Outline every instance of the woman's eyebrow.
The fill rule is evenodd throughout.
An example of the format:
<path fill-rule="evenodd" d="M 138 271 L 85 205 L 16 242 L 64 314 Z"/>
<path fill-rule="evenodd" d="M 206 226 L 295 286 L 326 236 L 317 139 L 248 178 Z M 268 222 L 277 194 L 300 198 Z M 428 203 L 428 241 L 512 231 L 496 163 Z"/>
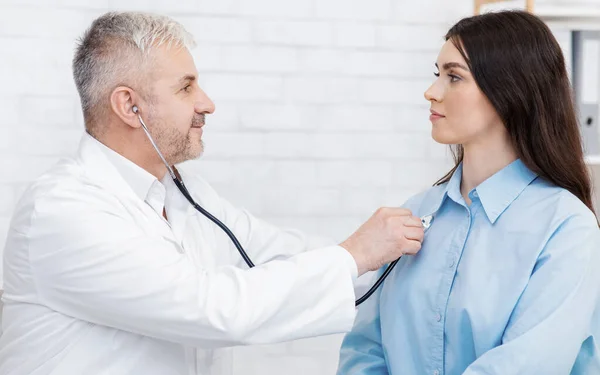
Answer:
<path fill-rule="evenodd" d="M 462 69 L 466 71 L 469 71 L 468 67 L 467 67 L 460 63 L 456 62 L 447 62 L 442 65 L 443 70 L 448 70 L 452 68 L 458 68 Z M 439 70 L 439 67 L 437 63 L 435 63 L 435 65 Z"/>

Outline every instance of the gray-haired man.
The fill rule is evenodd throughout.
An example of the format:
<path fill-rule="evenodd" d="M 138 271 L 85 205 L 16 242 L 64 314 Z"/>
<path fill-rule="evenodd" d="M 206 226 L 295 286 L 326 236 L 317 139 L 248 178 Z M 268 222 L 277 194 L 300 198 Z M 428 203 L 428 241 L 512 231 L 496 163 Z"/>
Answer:
<path fill-rule="evenodd" d="M 198 85 L 198 74 L 188 49 L 193 39 L 181 26 L 169 18 L 139 13 L 110 13 L 96 19 L 79 44 L 73 63 L 75 81 L 81 97 L 86 129 L 76 156 L 60 162 L 32 184 L 16 208 L 5 248 L 4 333 L 0 339 L 0 374 L 112 374 L 133 374 L 156 375 L 224 373 L 231 360 L 221 348 L 236 345 L 270 343 L 348 331 L 352 326 L 355 312 L 353 283 L 358 276 L 406 254 L 418 252 L 424 234 L 419 220 L 403 209 L 381 209 L 343 244 L 312 249 L 302 235 L 273 227 L 224 201 L 201 179 L 178 170 L 195 200 L 231 228 L 257 266 L 248 270 L 228 238 L 215 225 L 196 212 L 177 189 L 141 125 L 143 120 L 169 166 L 201 156 L 205 116 L 216 110 L 213 103 Z"/>

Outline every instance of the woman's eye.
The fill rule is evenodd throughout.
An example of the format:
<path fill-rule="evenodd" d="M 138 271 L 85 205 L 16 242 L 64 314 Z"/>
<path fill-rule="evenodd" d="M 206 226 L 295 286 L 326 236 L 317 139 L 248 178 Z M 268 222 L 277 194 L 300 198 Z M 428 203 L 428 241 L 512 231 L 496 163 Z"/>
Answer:
<path fill-rule="evenodd" d="M 460 80 L 460 77 L 459 77 L 455 75 L 450 74 L 449 76 L 450 78 L 450 82 L 456 82 Z"/>
<path fill-rule="evenodd" d="M 191 88 L 191 85 L 186 85 L 188 86 L 185 86 L 182 90 L 186 92 L 189 92 Z"/>
<path fill-rule="evenodd" d="M 439 72 L 435 72 L 433 73 L 435 77 L 439 77 L 440 75 L 440 73 Z"/>

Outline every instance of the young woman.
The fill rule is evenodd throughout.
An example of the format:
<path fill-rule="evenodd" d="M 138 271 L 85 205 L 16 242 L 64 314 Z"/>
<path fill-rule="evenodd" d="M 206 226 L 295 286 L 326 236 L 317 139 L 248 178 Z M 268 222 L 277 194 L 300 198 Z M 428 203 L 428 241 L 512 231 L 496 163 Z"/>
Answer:
<path fill-rule="evenodd" d="M 343 341 L 338 375 L 394 374 L 421 375 L 491 374 L 506 375 L 600 374 L 600 232 L 592 205 L 592 188 L 584 160 L 578 125 L 564 60 L 560 47 L 546 25 L 535 16 L 522 12 L 498 12 L 463 19 L 450 29 L 436 63 L 436 80 L 424 95 L 431 104 L 432 137 L 438 142 L 454 146 L 456 166 L 431 189 L 409 200 L 405 206 L 418 216 L 434 215 L 421 250 L 415 257 L 403 257 L 378 292 L 360 308 L 353 331 Z"/>

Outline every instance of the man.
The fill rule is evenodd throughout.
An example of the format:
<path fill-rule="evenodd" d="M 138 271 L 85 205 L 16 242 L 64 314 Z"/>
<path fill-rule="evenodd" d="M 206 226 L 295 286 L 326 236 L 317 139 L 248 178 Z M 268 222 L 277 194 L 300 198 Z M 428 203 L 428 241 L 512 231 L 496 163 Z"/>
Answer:
<path fill-rule="evenodd" d="M 248 270 L 226 235 L 190 205 L 176 187 L 140 124 L 143 120 L 169 166 L 201 156 L 205 115 L 213 113 L 214 105 L 198 85 L 196 68 L 187 47 L 192 45 L 191 38 L 179 24 L 165 17 L 138 13 L 109 13 L 95 20 L 80 42 L 73 63 L 74 77 L 81 99 L 86 129 L 76 157 L 62 161 L 31 185 L 16 208 L 5 248 L 4 334 L 0 339 L 0 374 L 131 374 L 158 375 L 223 373 L 230 359 L 220 348 L 237 345 L 269 343 L 350 331 L 355 315 L 353 283 L 358 275 L 374 270 L 406 253 L 417 253 L 424 235 L 420 220 L 402 209 L 381 209 L 340 246 L 329 246 L 309 251 L 307 241 L 295 233 L 280 230 L 223 201 L 203 180 L 178 170 L 195 200 L 231 228 L 257 266 Z"/>

